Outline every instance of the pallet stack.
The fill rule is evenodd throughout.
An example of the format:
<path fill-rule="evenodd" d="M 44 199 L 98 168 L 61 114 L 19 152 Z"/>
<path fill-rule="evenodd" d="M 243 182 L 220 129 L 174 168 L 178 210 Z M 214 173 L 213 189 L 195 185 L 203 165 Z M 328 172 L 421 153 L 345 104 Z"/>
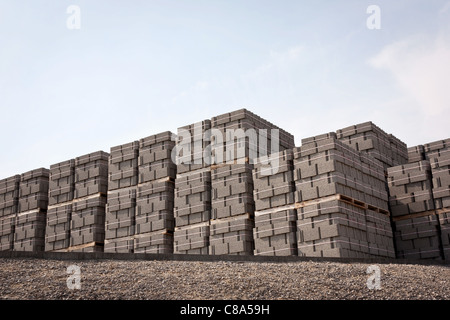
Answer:
<path fill-rule="evenodd" d="M 294 206 L 295 200 L 294 196 L 295 186 L 293 175 L 293 150 L 289 149 L 272 155 L 269 157 L 262 157 L 258 159 L 253 171 L 255 210 L 255 226 L 254 231 L 255 255 L 297 255 L 296 223 L 297 219 L 296 211 Z"/>
<path fill-rule="evenodd" d="M 110 148 L 108 175 L 108 199 L 106 208 L 105 223 L 105 252 L 128 252 L 130 253 L 134 251 L 134 243 L 133 239 L 135 232 L 136 194 L 137 192 L 138 176 L 139 140 L 116 146 Z"/>
<path fill-rule="evenodd" d="M 4 179 L 0 180 L 0 251 L 10 251 L 14 249 L 14 233 L 15 229 L 16 217 L 18 210 L 19 188 L 20 179 L 20 175 L 16 175 L 9 178 Z"/>
<path fill-rule="evenodd" d="M 238 160 L 248 159 L 249 163 L 253 164 L 257 158 L 288 149 L 292 149 L 295 145 L 293 135 L 269 122 L 246 109 L 242 109 L 216 116 L 211 119 L 211 126 L 221 138 L 219 138 L 213 134 L 211 138 L 212 142 L 213 156 L 213 164 L 230 163 L 234 163 Z M 275 150 L 271 150 L 273 144 Z"/>
<path fill-rule="evenodd" d="M 175 221 L 174 242 L 174 253 L 191 254 L 209 254 L 209 246 L 211 210 L 211 176 L 209 155 L 205 158 L 203 157 L 205 148 L 206 148 L 210 139 L 211 125 L 210 119 L 204 121 L 185 126 L 178 129 L 178 135 L 179 141 L 178 146 L 183 148 L 182 153 L 177 154 L 177 173 L 175 183 L 174 212 Z"/>
<path fill-rule="evenodd" d="M 430 162 L 432 175 L 432 190 L 436 212 L 438 216 L 441 236 L 442 253 L 445 260 L 450 260 L 450 145 L 447 144 L 448 147 L 442 148 L 438 151 L 429 153 Z M 450 139 L 446 140 L 450 142 Z"/>
<path fill-rule="evenodd" d="M 67 161 L 61 162 L 50 166 L 49 189 L 49 202 L 47 216 L 45 238 L 45 251 L 53 251 L 68 248 L 70 245 L 70 228 L 72 212 L 72 202 L 74 197 L 75 183 L 75 158 Z"/>
<path fill-rule="evenodd" d="M 245 163 L 246 164 L 221 165 L 213 166 L 211 172 L 211 177 L 212 197 L 211 201 L 212 207 L 212 217 L 210 229 L 210 254 L 215 255 L 231 254 L 248 255 L 253 254 L 254 246 L 253 242 L 254 214 L 255 209 L 253 195 L 253 190 L 252 165 Z"/>
<path fill-rule="evenodd" d="M 389 167 L 400 165 L 408 162 L 408 152 L 406 144 L 391 134 L 388 134 L 373 123 L 371 122 L 366 122 L 336 130 L 337 138 L 346 144 L 358 151 L 363 152 L 380 161 L 386 170 Z"/>
<path fill-rule="evenodd" d="M 303 256 L 342 257 L 367 257 L 372 256 L 391 257 L 395 255 L 389 217 L 387 193 L 385 189 L 384 166 L 379 161 L 364 153 L 360 153 L 338 139 L 334 132 L 302 140 L 302 146 L 294 149 L 294 179 L 296 186 L 295 197 L 297 212 L 297 227 L 298 255 Z"/>
<path fill-rule="evenodd" d="M 74 199 L 72 202 L 72 211 L 70 229 L 70 246 L 66 251 L 85 252 L 102 252 L 104 247 L 105 231 L 105 209 L 107 200 L 108 180 L 108 162 L 109 154 L 102 151 L 91 153 L 75 158 L 75 182 Z"/>
<path fill-rule="evenodd" d="M 174 219 L 174 182 L 176 175 L 176 166 L 172 159 L 172 151 L 175 146 L 175 135 L 171 132 L 167 131 L 144 138 L 139 140 L 139 156 L 138 165 L 139 179 L 137 189 L 137 199 L 135 223 L 134 253 L 173 253 L 174 236 L 173 236 L 175 224 Z"/>
<path fill-rule="evenodd" d="M 408 259 L 441 259 L 440 241 L 438 217 L 436 215 L 432 189 L 432 180 L 430 163 L 427 159 L 421 161 L 388 168 L 387 172 L 388 185 L 390 193 L 390 200 L 397 253 L 397 257 Z"/>
<path fill-rule="evenodd" d="M 48 205 L 49 175 L 49 169 L 41 168 L 22 174 L 19 186 L 19 191 L 18 212 L 16 220 L 14 239 L 14 251 L 44 251 L 45 243 L 45 234 L 46 216 Z"/>
<path fill-rule="evenodd" d="M 408 163 L 414 163 L 423 160 L 429 160 L 432 154 L 447 150 L 450 148 L 450 138 L 443 140 L 439 140 L 428 143 L 424 145 L 419 145 L 407 148 L 408 156 Z"/>
<path fill-rule="evenodd" d="M 205 152 L 211 143 L 211 121 L 207 119 L 203 121 L 184 126 L 177 129 L 177 149 L 176 156 L 177 174 L 189 173 L 200 169 L 209 168 L 212 160 L 211 157 L 212 152 Z"/>
<path fill-rule="evenodd" d="M 253 196 L 253 165 L 262 157 L 294 147 L 294 137 L 278 127 L 245 109 L 241 109 L 233 112 L 222 114 L 211 119 L 211 126 L 222 139 L 213 139 L 212 147 L 214 151 L 211 171 L 212 197 L 212 217 L 210 229 L 210 254 L 220 255 L 225 254 L 250 255 L 254 254 L 254 242 L 253 235 L 255 212 L 255 204 Z"/>

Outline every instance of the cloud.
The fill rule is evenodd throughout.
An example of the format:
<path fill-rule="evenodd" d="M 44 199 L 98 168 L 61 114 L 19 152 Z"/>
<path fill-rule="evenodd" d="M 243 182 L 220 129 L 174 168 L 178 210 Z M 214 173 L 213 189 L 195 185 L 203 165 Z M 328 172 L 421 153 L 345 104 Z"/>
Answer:
<path fill-rule="evenodd" d="M 393 77 L 396 83 L 406 96 L 416 101 L 422 113 L 427 116 L 438 116 L 448 112 L 450 107 L 450 90 L 448 90 L 448 83 L 450 83 L 450 43 L 449 39 L 441 35 L 431 39 L 425 35 L 416 35 L 386 46 L 374 57 L 370 59 L 369 63 L 372 67 L 389 71 Z"/>
<path fill-rule="evenodd" d="M 449 1 L 440 9 L 439 14 L 443 14 L 447 12 L 450 8 L 450 1 Z"/>

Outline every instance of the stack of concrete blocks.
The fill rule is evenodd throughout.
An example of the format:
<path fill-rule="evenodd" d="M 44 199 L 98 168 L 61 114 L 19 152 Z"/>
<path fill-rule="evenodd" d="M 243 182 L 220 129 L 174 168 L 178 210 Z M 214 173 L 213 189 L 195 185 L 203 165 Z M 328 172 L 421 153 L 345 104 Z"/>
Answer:
<path fill-rule="evenodd" d="M 205 120 L 193 124 L 178 128 L 178 141 L 177 148 L 182 148 L 176 152 L 177 173 L 175 183 L 174 206 L 175 229 L 174 234 L 174 253 L 187 254 L 209 254 L 210 221 L 211 217 L 211 153 L 204 152 L 210 143 L 211 125 L 211 120 Z"/>
<path fill-rule="evenodd" d="M 426 160 L 425 154 L 424 147 L 423 145 L 418 145 L 416 146 L 410 147 L 407 149 L 408 155 L 408 163 L 415 163 L 424 160 Z"/>
<path fill-rule="evenodd" d="M 108 199 L 106 208 L 105 223 L 105 252 L 124 253 L 130 253 L 134 251 L 135 220 L 138 177 L 139 141 L 135 141 L 128 143 L 116 146 L 110 148 L 108 174 Z"/>
<path fill-rule="evenodd" d="M 450 146 L 448 143 L 446 148 L 442 148 L 438 151 L 432 152 L 428 154 L 430 160 L 432 175 L 432 189 L 435 207 L 438 217 L 441 236 L 441 241 L 444 260 L 450 260 Z"/>
<path fill-rule="evenodd" d="M 234 163 L 240 160 L 241 164 L 246 158 L 249 163 L 255 163 L 257 158 L 288 149 L 292 149 L 295 145 L 293 135 L 278 127 L 268 121 L 245 109 L 241 109 L 232 112 L 223 114 L 212 118 L 211 121 L 212 132 L 210 138 L 212 142 L 212 160 L 213 164 L 229 163 Z"/>
<path fill-rule="evenodd" d="M 211 175 L 212 193 L 212 217 L 210 229 L 210 254 L 219 255 L 227 254 L 246 255 L 254 255 L 254 241 L 253 237 L 255 205 L 253 195 L 253 167 L 258 158 L 294 147 L 294 137 L 278 127 L 245 109 L 235 111 L 211 118 L 211 125 L 213 131 L 211 135 L 212 145 L 212 171 Z"/>
<path fill-rule="evenodd" d="M 294 205 L 295 200 L 294 197 L 295 186 L 293 176 L 293 150 L 290 149 L 264 157 L 260 157 L 256 163 L 253 171 L 255 210 L 255 226 L 254 231 L 255 255 L 267 255 L 278 256 L 297 255 L 296 223 L 297 217 L 296 211 Z"/>
<path fill-rule="evenodd" d="M 392 167 L 387 169 L 387 180 L 389 189 L 390 197 L 389 199 L 392 217 L 408 215 L 433 210 L 435 209 L 434 204 L 432 190 L 431 171 L 430 162 L 427 160 L 423 160 L 418 162 Z"/>
<path fill-rule="evenodd" d="M 432 183 L 431 168 L 429 160 L 421 160 L 421 161 L 388 168 L 387 173 L 387 178 L 390 195 L 390 200 L 397 254 L 397 258 L 412 259 L 441 259 L 439 222 L 436 214 L 432 190 Z"/>
<path fill-rule="evenodd" d="M 385 187 L 384 164 L 365 153 L 358 152 L 337 138 L 336 134 L 332 132 L 310 138 L 302 139 L 302 146 L 294 149 L 294 180 L 296 185 L 295 198 L 297 210 L 297 227 L 298 255 L 303 256 L 336 257 L 348 257 L 355 258 L 376 256 L 387 257 L 395 256 L 392 231 L 389 218 L 388 203 L 388 197 Z"/>
<path fill-rule="evenodd" d="M 74 197 L 75 183 L 75 159 L 65 161 L 50 166 L 49 189 L 49 202 L 47 216 L 45 242 L 45 251 L 51 251 L 64 249 L 70 247 L 70 229 L 72 210 L 72 202 Z"/>
<path fill-rule="evenodd" d="M 211 210 L 211 171 L 207 168 L 201 169 L 186 173 L 178 174 L 175 183 L 175 204 L 174 211 L 176 228 L 174 234 L 174 252 L 186 254 L 209 254 L 209 245 Z"/>
<path fill-rule="evenodd" d="M 389 167 L 400 165 L 408 162 L 408 152 L 406 144 L 391 134 L 387 133 L 371 122 L 366 122 L 347 127 L 336 131 L 338 139 L 358 151 L 363 152 L 381 161 L 385 169 Z"/>
<path fill-rule="evenodd" d="M 14 251 L 44 251 L 45 245 L 45 236 L 46 216 L 48 205 L 49 179 L 49 169 L 41 168 L 22 174 L 19 186 L 19 191 L 18 212 L 16 220 L 14 238 Z"/>
<path fill-rule="evenodd" d="M 253 196 L 253 180 L 252 173 L 253 165 L 246 163 L 242 164 L 220 165 L 216 168 L 212 168 L 211 175 L 212 197 L 212 217 L 210 229 L 210 248 L 209 253 L 212 255 L 234 254 L 239 255 L 252 255 L 254 250 L 253 232 L 254 224 L 254 214 L 255 208 Z"/>
<path fill-rule="evenodd" d="M 80 252 L 102 252 L 104 248 L 105 230 L 105 209 L 107 200 L 108 184 L 108 164 L 109 154 L 101 150 L 75 158 L 75 188 L 74 199 L 72 202 L 72 212 L 70 230 L 70 244 L 69 251 Z"/>
<path fill-rule="evenodd" d="M 211 155 L 213 151 L 208 152 L 211 142 L 211 121 L 207 119 L 203 121 L 181 127 L 177 129 L 177 151 L 175 152 L 176 156 L 177 174 L 182 174 L 196 171 L 201 169 L 208 168 L 211 164 Z"/>
<path fill-rule="evenodd" d="M 9 178 L 4 179 L 0 180 L 0 251 L 10 251 L 14 249 L 14 236 L 16 217 L 18 210 L 19 188 L 20 179 L 20 175 L 16 175 Z"/>
<path fill-rule="evenodd" d="M 166 131 L 139 140 L 139 178 L 137 192 L 137 202 L 135 222 L 134 253 L 173 253 L 175 224 L 174 217 L 174 182 L 176 175 L 176 165 L 172 159 L 172 152 L 176 142 L 176 137 L 172 132 Z"/>
<path fill-rule="evenodd" d="M 433 156 L 433 154 L 438 153 L 442 151 L 448 150 L 450 147 L 450 138 L 443 140 L 439 140 L 428 143 L 424 145 L 419 145 L 407 148 L 408 154 L 408 163 L 414 163 L 423 160 L 430 160 L 430 155 Z"/>

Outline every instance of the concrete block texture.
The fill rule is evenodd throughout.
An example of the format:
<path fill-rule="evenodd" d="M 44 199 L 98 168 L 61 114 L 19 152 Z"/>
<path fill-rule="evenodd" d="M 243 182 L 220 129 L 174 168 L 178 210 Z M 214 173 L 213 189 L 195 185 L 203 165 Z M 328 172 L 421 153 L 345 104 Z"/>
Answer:
<path fill-rule="evenodd" d="M 91 153 L 80 156 L 75 158 L 75 164 L 76 168 L 81 166 L 85 164 L 97 164 L 104 163 L 104 162 L 108 163 L 109 158 L 110 154 L 106 152 L 102 151 L 98 151 Z"/>
<path fill-rule="evenodd" d="M 210 231 L 208 222 L 190 226 L 175 229 L 174 236 L 174 253 L 189 253 L 200 252 L 203 254 L 208 254 Z"/>
<path fill-rule="evenodd" d="M 406 163 L 408 160 L 408 152 L 406 144 L 391 134 L 388 134 L 382 130 L 372 122 L 363 123 L 347 127 L 336 131 L 337 137 L 342 141 L 356 150 L 361 151 L 372 155 L 382 162 L 385 168 Z"/>
<path fill-rule="evenodd" d="M 450 209 L 447 208 L 438 214 L 439 223 L 441 238 L 441 242 L 443 251 L 443 255 L 445 260 L 450 260 Z"/>
<path fill-rule="evenodd" d="M 389 168 L 387 170 L 387 178 L 390 195 L 389 199 L 392 215 L 395 217 L 422 212 L 436 209 L 433 195 L 432 174 L 429 160 L 422 160 L 422 161 Z"/>
<path fill-rule="evenodd" d="M 19 193 L 18 208 L 19 212 L 23 212 L 38 209 L 46 210 L 48 205 L 49 179 L 49 169 L 42 168 L 30 171 L 21 175 L 21 179 L 19 185 Z"/>
<path fill-rule="evenodd" d="M 414 259 L 430 259 L 442 258 L 443 255 L 440 242 L 440 229 L 438 215 L 431 213 L 425 216 L 413 217 L 400 220 L 394 222 L 394 233 L 397 250 L 397 258 Z"/>
<path fill-rule="evenodd" d="M 13 215 L 4 216 L 0 217 L 0 236 L 11 235 L 9 234 L 14 234 L 15 227 L 16 221 L 16 214 L 11 214 Z"/>
<path fill-rule="evenodd" d="M 18 212 L 19 187 L 19 185 L 21 178 L 20 174 L 11 177 L 0 180 L 0 217 L 4 216 L 8 216 L 14 214 Z"/>
<path fill-rule="evenodd" d="M 290 149 L 294 147 L 294 139 L 293 135 L 278 127 L 266 120 L 260 117 L 246 109 L 242 109 L 216 116 L 211 119 L 211 123 L 212 127 L 220 130 L 235 129 L 254 129 L 259 132 L 256 134 L 264 135 L 258 131 L 267 130 L 267 136 L 270 138 L 273 134 L 270 129 L 278 129 L 278 132 L 280 148 L 286 149 Z"/>
<path fill-rule="evenodd" d="M 114 190 L 134 186 L 138 184 L 138 168 L 139 146 L 139 141 L 132 142 L 117 146 L 111 148 L 108 170 L 108 190 Z"/>
<path fill-rule="evenodd" d="M 211 163 L 211 159 L 204 157 L 204 149 L 210 144 L 211 136 L 211 124 L 210 120 L 206 120 L 178 128 L 177 131 L 176 162 L 177 166 L 177 172 L 182 173 L 206 167 Z"/>
<path fill-rule="evenodd" d="M 253 215 L 254 211 L 253 186 L 252 165 L 246 164 L 237 164 L 235 165 L 224 165 L 212 170 L 211 176 L 212 194 L 211 204 L 212 212 L 212 219 L 220 219 L 232 216 L 237 216 L 248 213 Z"/>
<path fill-rule="evenodd" d="M 448 139 L 434 141 L 428 143 L 423 146 L 424 148 L 425 157 L 428 159 L 430 155 L 435 153 L 450 149 L 450 138 L 446 138 Z"/>
<path fill-rule="evenodd" d="M 422 145 L 418 145 L 416 146 L 410 147 L 407 149 L 408 155 L 408 163 L 413 163 L 425 160 L 425 153 L 424 146 Z"/>
<path fill-rule="evenodd" d="M 349 254 L 355 257 L 361 257 L 367 255 L 385 257 L 394 257 L 395 255 L 392 231 L 390 225 L 390 220 L 387 215 L 371 210 L 359 207 L 341 200 L 331 200 L 302 207 L 297 210 L 297 243 L 299 255 L 306 256 L 348 256 Z M 348 251 L 336 250 L 341 247 Z M 331 239 L 330 242 L 324 241 L 324 239 Z"/>
<path fill-rule="evenodd" d="M 174 207 L 174 183 L 171 181 L 163 181 L 151 183 L 138 187 L 136 207 L 136 216 L 135 220 L 136 228 L 135 230 L 136 234 L 141 234 L 158 231 L 159 230 L 168 230 L 173 231 L 175 226 Z"/>
<path fill-rule="evenodd" d="M 75 159 L 64 161 L 50 166 L 49 189 L 49 200 L 48 204 L 51 205 L 63 203 L 67 202 L 72 201 L 74 196 L 75 182 Z"/>
<path fill-rule="evenodd" d="M 201 171 L 199 172 L 193 172 L 177 178 L 175 181 L 174 200 L 174 210 L 175 224 L 178 226 L 182 226 L 193 223 L 197 223 L 207 221 L 211 218 L 211 171 Z"/>
<path fill-rule="evenodd" d="M 14 240 L 14 246 L 13 250 L 16 251 L 27 251 L 34 252 L 43 251 L 45 250 L 45 246 L 44 239 L 32 238 L 26 238 L 24 239 L 18 240 Z"/>
<path fill-rule="evenodd" d="M 131 237 L 124 237 L 122 238 L 118 238 L 109 240 L 105 240 L 104 248 L 104 252 L 119 253 L 133 253 L 134 251 L 134 239 Z"/>
<path fill-rule="evenodd" d="M 88 244 L 92 242 L 103 243 L 105 238 L 105 231 L 104 224 L 90 224 L 83 227 L 72 227 L 70 233 L 70 245 L 71 247 L 80 245 L 84 244 Z"/>
<path fill-rule="evenodd" d="M 166 232 L 160 232 L 156 231 L 158 232 L 153 232 L 136 236 L 135 235 L 134 242 L 134 253 L 173 253 L 173 234 Z"/>
<path fill-rule="evenodd" d="M 70 229 L 72 213 L 72 203 L 50 207 L 49 208 L 46 215 L 45 242 L 45 250 L 49 251 L 66 248 L 70 245 Z"/>
<path fill-rule="evenodd" d="M 151 136 L 140 140 L 139 157 L 139 183 L 142 183 L 159 179 L 165 177 L 170 177 L 175 178 L 176 174 L 176 164 L 172 160 L 172 152 L 175 145 L 175 140 L 171 140 L 173 135 L 171 132 L 166 132 L 160 134 Z"/>
<path fill-rule="evenodd" d="M 346 145 L 341 141 L 336 139 L 332 133 L 315 138 L 315 137 L 305 139 L 305 143 L 302 147 L 294 149 L 294 177 L 296 189 L 295 196 L 295 202 L 302 202 L 336 194 L 341 194 L 350 197 L 354 199 L 385 210 L 388 208 L 388 197 L 385 184 L 384 169 L 380 162 L 365 155 L 357 151 Z"/>

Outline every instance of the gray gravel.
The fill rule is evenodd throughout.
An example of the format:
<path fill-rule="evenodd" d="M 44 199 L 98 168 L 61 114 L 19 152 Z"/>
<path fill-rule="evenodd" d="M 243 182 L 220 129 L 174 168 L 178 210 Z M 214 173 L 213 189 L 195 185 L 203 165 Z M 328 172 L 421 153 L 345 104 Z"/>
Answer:
<path fill-rule="evenodd" d="M 280 299 L 287 300 L 310 299 L 450 299 L 450 266 L 438 266 L 381 264 L 381 290 L 369 290 L 366 283 L 369 276 L 365 271 L 370 264 L 354 263 L 314 262 L 309 261 L 288 263 L 222 262 L 158 261 L 119 261 L 109 260 L 67 261 L 18 258 L 10 259 L 2 258 L 0 262 L 0 299 L 7 299 L 134 299 L 148 299 L 157 300 L 174 299 L 178 300 L 191 299 Z M 81 290 L 68 290 L 66 281 L 70 275 L 66 273 L 68 266 L 75 264 L 81 268 Z"/>

